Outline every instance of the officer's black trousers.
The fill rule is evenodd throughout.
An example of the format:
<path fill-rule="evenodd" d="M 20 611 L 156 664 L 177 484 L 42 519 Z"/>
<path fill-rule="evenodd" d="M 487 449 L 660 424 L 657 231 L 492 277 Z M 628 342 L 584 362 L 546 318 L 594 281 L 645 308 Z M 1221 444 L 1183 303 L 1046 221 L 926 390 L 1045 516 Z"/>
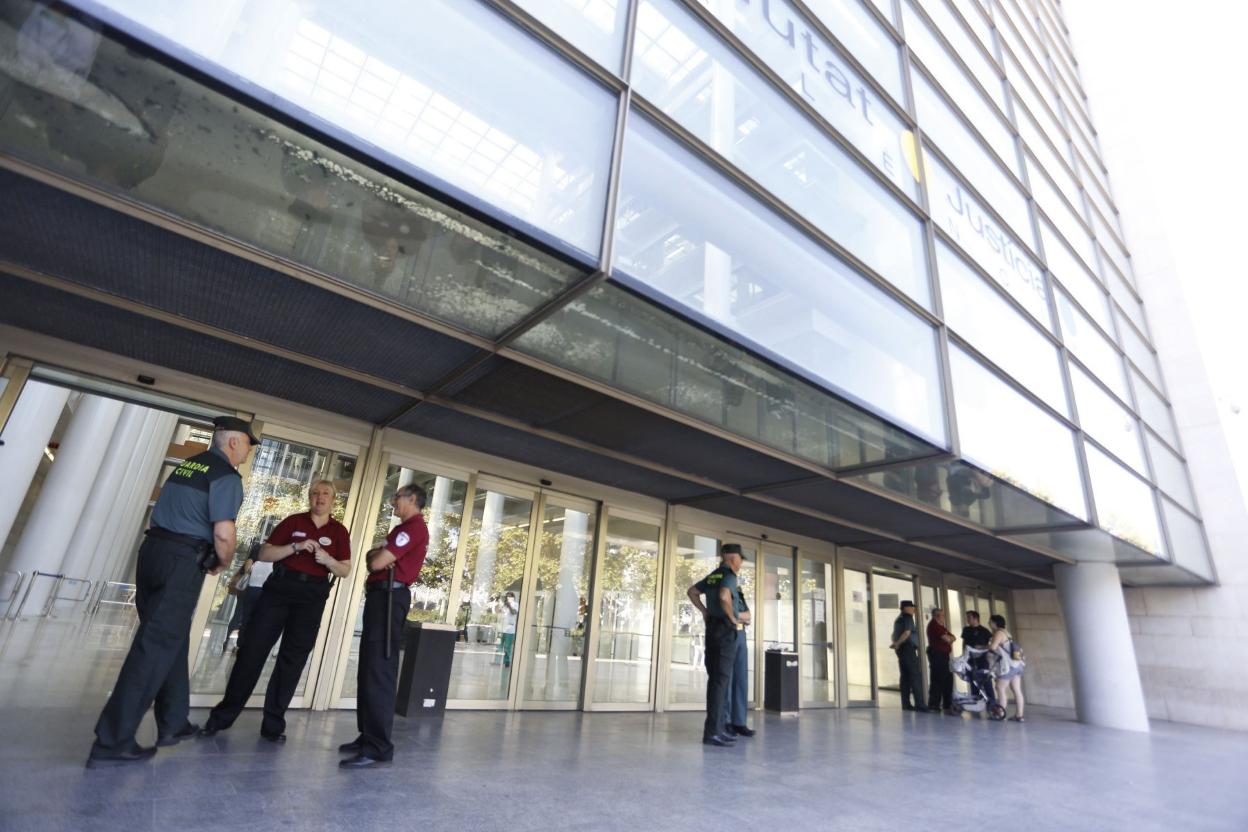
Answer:
<path fill-rule="evenodd" d="M 275 737 L 285 732 L 285 713 L 294 695 L 308 657 L 313 649 L 330 586 L 327 581 L 300 582 L 288 573 L 274 572 L 264 583 L 263 590 L 240 635 L 238 652 L 222 700 L 212 709 L 207 726 L 219 730 L 229 728 L 239 716 L 255 688 L 273 646 L 281 639 L 275 665 L 267 687 L 261 732 Z"/>
<path fill-rule="evenodd" d="M 705 664 L 708 675 L 707 696 L 707 712 L 704 728 L 704 738 L 725 733 L 727 693 L 732 683 L 737 647 L 737 631 L 727 618 L 711 617 L 707 623 L 705 639 Z"/>
<path fill-rule="evenodd" d="M 148 536 L 141 545 L 136 567 L 136 607 L 140 623 L 113 689 L 96 725 L 96 749 L 103 752 L 129 750 L 135 743 L 135 734 L 148 708 L 154 704 L 159 736 L 170 736 L 187 726 L 189 710 L 188 656 L 190 627 L 203 579 L 194 549 L 185 544 Z"/>
<path fill-rule="evenodd" d="M 900 691 L 903 708 L 925 708 L 922 687 L 921 669 L 917 647 L 906 642 L 897 652 L 899 662 L 900 678 Z M 913 704 L 910 702 L 913 695 Z"/>
<path fill-rule="evenodd" d="M 357 681 L 357 723 L 362 754 L 373 759 L 386 761 L 392 759 L 394 747 L 390 739 L 397 698 L 397 681 L 400 658 L 400 643 L 411 598 L 407 587 L 397 589 L 366 589 L 363 626 L 361 638 Z M 388 660 L 385 656 L 385 645 L 387 596 L 393 597 L 393 611 L 389 623 L 391 631 L 391 652 Z"/>
<path fill-rule="evenodd" d="M 950 654 L 929 648 L 928 650 L 929 680 L 928 707 L 934 710 L 952 708 L 953 677 L 949 666 Z"/>

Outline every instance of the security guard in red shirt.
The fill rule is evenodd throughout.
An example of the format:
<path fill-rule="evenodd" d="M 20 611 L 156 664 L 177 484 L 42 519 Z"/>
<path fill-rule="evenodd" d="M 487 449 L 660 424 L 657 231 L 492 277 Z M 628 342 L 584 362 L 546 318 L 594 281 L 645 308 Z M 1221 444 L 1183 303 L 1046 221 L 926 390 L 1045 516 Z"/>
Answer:
<path fill-rule="evenodd" d="M 275 743 L 285 742 L 285 713 L 296 690 L 309 654 L 314 646 L 333 577 L 346 577 L 350 571 L 351 546 L 348 530 L 330 515 L 337 490 L 332 482 L 322 479 L 309 488 L 310 511 L 292 515 L 279 523 L 259 552 L 259 561 L 276 563 L 250 616 L 222 699 L 213 709 L 199 737 L 210 737 L 230 727 L 242 712 L 259 679 L 272 648 L 281 639 L 275 666 L 267 686 L 260 737 Z"/>
<path fill-rule="evenodd" d="M 427 497 L 425 489 L 411 483 L 399 488 L 391 499 L 391 505 L 400 522 L 387 536 L 385 545 L 370 550 L 366 555 L 369 574 L 365 589 L 365 602 L 358 668 L 357 701 L 357 722 L 359 737 L 340 746 L 340 752 L 355 754 L 339 763 L 340 768 L 354 769 L 388 765 L 392 759 L 394 746 L 390 739 L 396 705 L 399 658 L 398 646 L 411 600 L 409 585 L 417 580 L 426 555 L 429 535 L 422 513 Z M 389 631 L 390 653 L 386 655 L 387 627 Z"/>

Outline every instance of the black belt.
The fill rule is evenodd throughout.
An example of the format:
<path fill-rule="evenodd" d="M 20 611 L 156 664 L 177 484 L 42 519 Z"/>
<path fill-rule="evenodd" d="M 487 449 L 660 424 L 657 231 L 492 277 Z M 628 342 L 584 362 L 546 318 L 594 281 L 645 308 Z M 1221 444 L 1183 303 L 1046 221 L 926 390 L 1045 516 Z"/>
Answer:
<path fill-rule="evenodd" d="M 291 569 L 275 563 L 273 570 L 273 575 L 304 582 L 315 583 L 328 583 L 330 579 L 329 576 L 319 576 L 296 570 Z"/>
<path fill-rule="evenodd" d="M 403 589 L 407 589 L 409 585 L 396 581 L 384 581 L 380 582 L 371 582 L 365 585 L 368 591 L 392 590 Z"/>
<path fill-rule="evenodd" d="M 177 533 L 158 527 L 153 526 L 146 530 L 145 534 L 150 537 L 185 546 L 195 552 L 197 567 L 206 574 L 218 566 L 218 559 L 213 541 Z"/>

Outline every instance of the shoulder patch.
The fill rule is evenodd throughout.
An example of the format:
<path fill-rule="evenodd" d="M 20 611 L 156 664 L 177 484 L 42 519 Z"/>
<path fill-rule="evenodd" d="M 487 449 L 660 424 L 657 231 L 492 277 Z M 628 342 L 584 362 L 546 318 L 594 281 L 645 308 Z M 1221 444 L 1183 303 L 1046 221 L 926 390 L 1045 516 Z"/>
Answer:
<path fill-rule="evenodd" d="M 396 545 L 401 546 L 405 546 L 409 543 L 411 539 L 409 535 L 405 532 L 400 532 L 396 538 Z"/>

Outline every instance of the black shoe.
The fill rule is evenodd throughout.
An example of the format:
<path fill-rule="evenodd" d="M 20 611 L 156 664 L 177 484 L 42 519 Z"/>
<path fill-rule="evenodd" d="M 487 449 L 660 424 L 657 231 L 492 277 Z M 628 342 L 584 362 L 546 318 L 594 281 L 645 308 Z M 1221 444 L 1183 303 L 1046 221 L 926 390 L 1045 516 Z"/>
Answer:
<path fill-rule="evenodd" d="M 919 707 L 914 709 L 920 713 L 931 713 L 930 709 L 926 707 Z"/>
<path fill-rule="evenodd" d="M 357 739 L 347 743 L 341 744 L 338 748 L 339 753 L 346 753 L 357 754 L 362 750 L 363 746 L 360 740 Z"/>
<path fill-rule="evenodd" d="M 389 766 L 392 761 L 375 759 L 362 754 L 358 754 L 350 758 L 339 761 L 339 768 L 346 769 L 359 769 Z"/>
<path fill-rule="evenodd" d="M 100 751 L 93 747 L 85 764 L 85 768 L 93 768 L 122 765 L 129 763 L 143 762 L 152 758 L 157 752 L 156 746 L 144 747 L 136 744 L 131 749 L 120 752 L 110 752 Z"/>
<path fill-rule="evenodd" d="M 197 738 L 212 738 L 222 729 L 220 729 L 209 724 L 198 730 L 196 734 Z"/>
<path fill-rule="evenodd" d="M 277 744 L 282 744 L 286 742 L 287 738 L 285 734 L 273 734 L 262 731 L 261 730 L 260 735 L 266 741 Z"/>
<path fill-rule="evenodd" d="M 913 706 L 907 705 L 902 705 L 902 710 L 905 711 L 912 711 L 916 710 Z"/>
<path fill-rule="evenodd" d="M 197 724 L 187 722 L 185 727 L 171 735 L 159 737 L 156 743 L 158 747 L 166 747 L 173 746 L 184 740 L 195 736 L 201 730 Z"/>
<path fill-rule="evenodd" d="M 730 725 L 727 729 L 733 736 L 752 737 L 756 734 L 755 730 L 750 728 L 746 725 Z"/>
<path fill-rule="evenodd" d="M 720 747 L 731 747 L 735 746 L 735 742 L 732 738 L 721 735 L 711 735 L 702 739 L 702 744 Z"/>

